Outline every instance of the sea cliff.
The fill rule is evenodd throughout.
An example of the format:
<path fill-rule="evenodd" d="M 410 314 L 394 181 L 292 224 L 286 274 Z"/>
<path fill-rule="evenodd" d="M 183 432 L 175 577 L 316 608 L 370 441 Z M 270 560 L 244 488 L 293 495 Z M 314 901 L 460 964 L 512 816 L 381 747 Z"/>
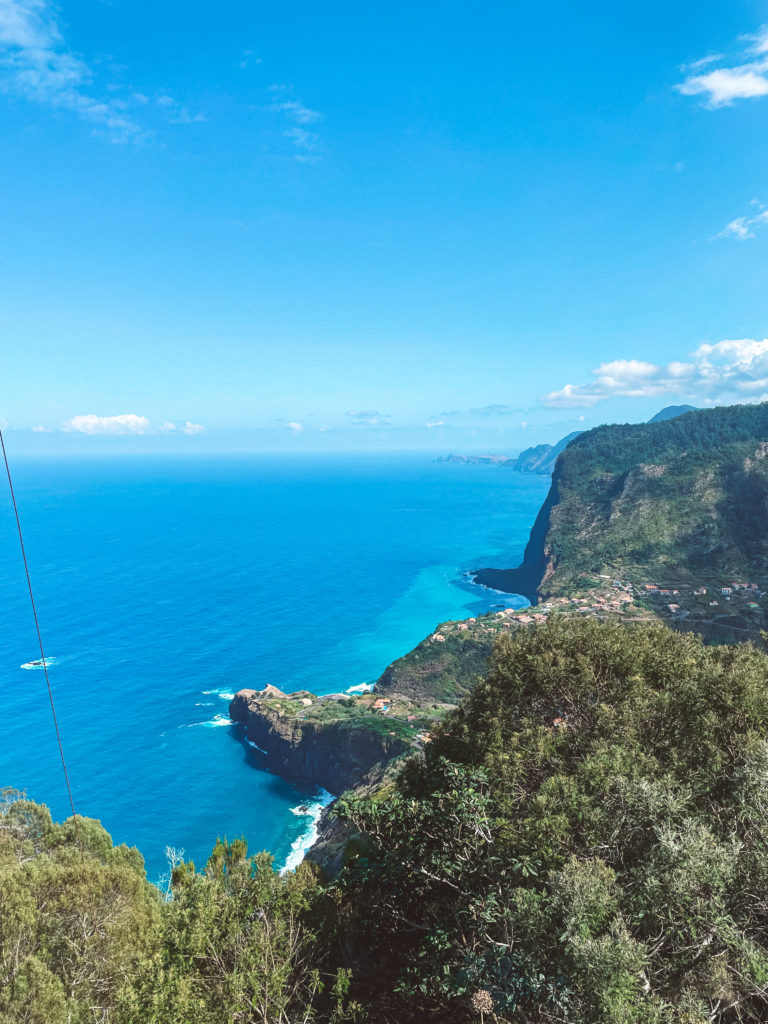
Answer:
<path fill-rule="evenodd" d="M 733 581 L 757 581 L 763 590 L 768 573 L 768 403 L 688 412 L 676 418 L 644 424 L 605 426 L 581 434 L 564 449 L 555 465 L 550 492 L 535 522 L 521 565 L 515 569 L 479 569 L 474 577 L 477 583 L 507 592 L 522 593 L 533 602 L 588 590 L 601 579 L 619 579 L 632 584 L 638 592 L 655 586 L 665 592 L 680 591 L 730 587 Z"/>
<path fill-rule="evenodd" d="M 245 689 L 238 692 L 230 704 L 230 718 L 241 727 L 243 741 L 263 759 L 263 767 L 284 777 L 300 779 L 320 786 L 335 794 L 360 785 L 374 766 L 383 761 L 389 761 L 410 749 L 413 740 L 392 721 L 392 728 L 376 711 L 368 714 L 370 702 L 337 694 L 319 698 L 307 692 L 284 694 L 272 687 L 260 691 Z"/>

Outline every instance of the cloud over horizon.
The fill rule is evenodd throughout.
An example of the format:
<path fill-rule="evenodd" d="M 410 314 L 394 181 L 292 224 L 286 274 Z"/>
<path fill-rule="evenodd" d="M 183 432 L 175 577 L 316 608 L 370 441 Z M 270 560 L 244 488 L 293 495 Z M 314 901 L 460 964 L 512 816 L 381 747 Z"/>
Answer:
<path fill-rule="evenodd" d="M 654 397 L 668 394 L 702 401 L 708 404 L 718 404 L 727 401 L 768 401 L 768 340 L 737 339 L 699 345 L 686 362 L 672 361 L 662 366 L 636 359 L 620 359 L 602 364 L 592 371 L 593 381 L 582 385 L 569 384 L 542 397 L 540 403 L 551 408 L 586 408 L 613 397 Z"/>
<path fill-rule="evenodd" d="M 80 433 L 93 435 L 118 434 L 147 434 L 150 430 L 150 422 L 146 417 L 134 414 L 122 414 L 110 416 L 98 416 L 94 414 L 87 414 L 74 416 L 62 424 L 62 431 L 69 433 Z"/>
<path fill-rule="evenodd" d="M 353 420 L 353 425 L 357 427 L 389 427 L 391 424 L 391 417 L 377 410 L 350 410 L 345 415 Z"/>
<path fill-rule="evenodd" d="M 76 415 L 62 423 L 60 430 L 65 433 L 78 433 L 90 435 L 135 435 L 183 433 L 189 435 L 201 434 L 205 429 L 203 425 L 187 421 L 178 431 L 175 423 L 167 420 L 155 429 L 147 417 L 130 413 L 110 416 L 100 416 L 93 414 Z M 50 432 L 46 427 L 34 427 L 33 432 Z"/>

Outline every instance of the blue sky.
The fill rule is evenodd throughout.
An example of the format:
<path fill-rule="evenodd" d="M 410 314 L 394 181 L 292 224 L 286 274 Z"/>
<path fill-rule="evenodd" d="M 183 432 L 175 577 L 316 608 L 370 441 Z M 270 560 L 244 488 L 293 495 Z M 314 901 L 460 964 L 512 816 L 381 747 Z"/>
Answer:
<path fill-rule="evenodd" d="M 126 450 L 412 448 L 514 450 L 597 422 L 645 419 L 663 405 L 759 400 L 768 389 L 768 2 L 546 5 L 395 3 L 380 8 L 348 3 L 220 4 L 0 0 L 0 321 L 2 422 L 23 450 Z"/>

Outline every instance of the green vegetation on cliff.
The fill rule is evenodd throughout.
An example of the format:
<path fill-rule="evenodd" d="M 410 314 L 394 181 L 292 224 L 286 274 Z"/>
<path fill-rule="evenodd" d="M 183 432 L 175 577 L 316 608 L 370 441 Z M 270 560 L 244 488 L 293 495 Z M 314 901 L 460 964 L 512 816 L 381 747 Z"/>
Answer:
<path fill-rule="evenodd" d="M 505 631 L 496 641 L 486 679 L 433 730 L 432 742 L 374 790 L 344 799 L 338 814 L 349 830 L 346 863 L 337 879 L 322 883 L 309 863 L 290 876 L 277 876 L 267 855 L 248 858 L 243 841 L 218 842 L 203 872 L 177 862 L 165 895 L 146 883 L 139 854 L 113 844 L 97 822 L 82 821 L 86 865 L 82 865 L 71 822 L 55 826 L 43 807 L 9 798 L 0 813 L 0 1020 L 21 1024 L 108 1022 L 112 1024 L 289 1024 L 351 1021 L 390 1024 L 508 1021 L 523 1024 L 763 1024 L 768 1015 L 768 657 L 749 645 L 713 648 L 657 625 L 631 627 L 557 618 L 538 627 Z"/>
<path fill-rule="evenodd" d="M 689 412 L 677 418 L 645 424 L 600 427 L 584 433 L 572 441 L 558 459 L 549 496 L 538 517 L 520 570 L 482 570 L 478 581 L 542 597 L 565 594 L 593 585 L 596 574 L 617 575 L 632 582 L 697 583 L 768 578 L 768 407 L 768 403 Z"/>
<path fill-rule="evenodd" d="M 488 660 L 496 634 L 492 618 L 488 616 L 465 623 L 452 622 L 441 624 L 437 630 L 404 656 L 391 663 L 376 683 L 376 692 L 403 694 L 418 700 L 438 700 L 456 703 L 473 688 L 478 678 L 485 674 Z"/>
<path fill-rule="evenodd" d="M 768 403 L 691 412 L 675 419 L 645 425 L 599 428 L 580 437 L 564 453 L 557 470 L 558 505 L 553 509 L 545 545 L 554 574 L 542 584 L 548 593 L 579 581 L 586 573 L 611 571 L 685 575 L 689 580 L 764 577 L 768 571 Z"/>

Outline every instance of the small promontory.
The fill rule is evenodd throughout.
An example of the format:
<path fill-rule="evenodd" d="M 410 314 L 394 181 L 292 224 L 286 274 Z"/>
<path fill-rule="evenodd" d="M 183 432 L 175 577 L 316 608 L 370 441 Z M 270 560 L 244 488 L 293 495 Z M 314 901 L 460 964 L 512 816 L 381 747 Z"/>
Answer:
<path fill-rule="evenodd" d="M 372 769 L 381 762 L 390 761 L 428 740 L 430 723 L 439 715 L 439 705 L 426 711 L 405 696 L 380 697 L 369 693 L 360 695 L 334 694 L 318 696 L 306 691 L 286 694 L 269 685 L 264 690 L 242 689 L 230 703 L 230 718 L 241 728 L 243 741 L 263 762 L 263 767 L 283 777 L 298 779 L 318 785 L 335 794 L 360 785 Z"/>

